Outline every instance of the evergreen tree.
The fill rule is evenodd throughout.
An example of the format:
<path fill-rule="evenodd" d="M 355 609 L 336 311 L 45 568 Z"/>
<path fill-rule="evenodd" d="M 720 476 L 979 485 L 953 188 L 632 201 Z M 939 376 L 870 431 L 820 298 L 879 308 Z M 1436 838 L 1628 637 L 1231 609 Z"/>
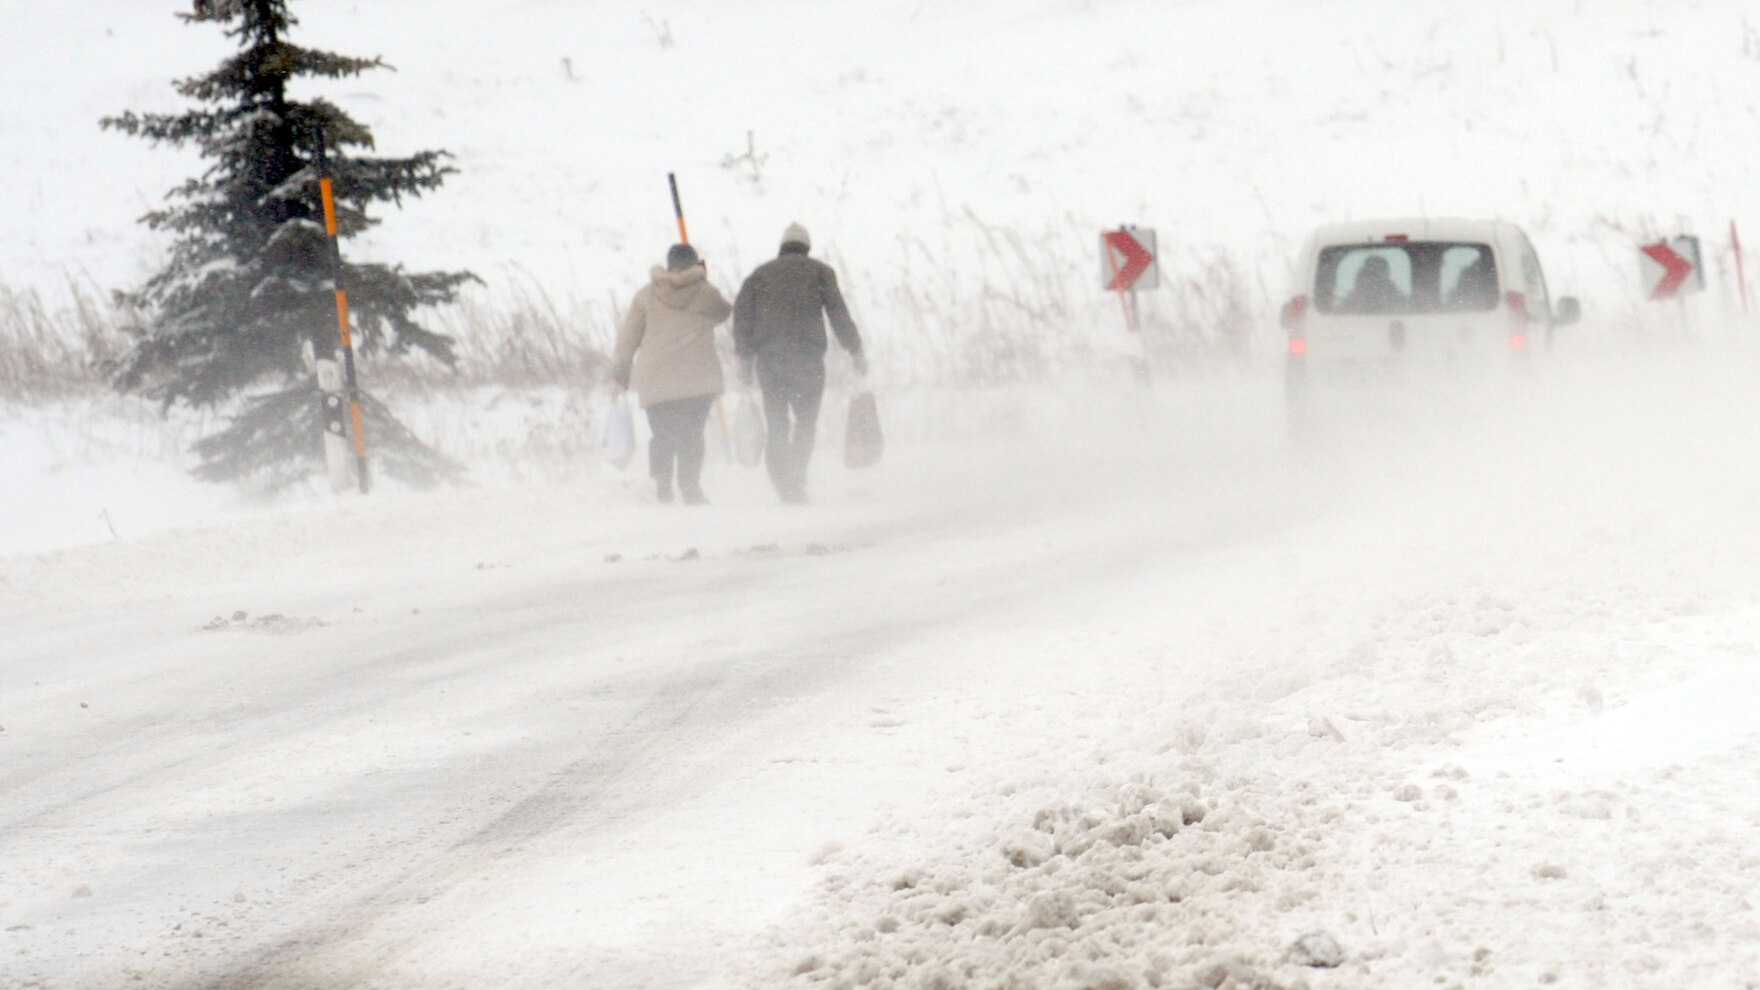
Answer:
<path fill-rule="evenodd" d="M 327 145 L 339 236 L 346 238 L 374 225 L 368 205 L 432 191 L 452 172 L 442 151 L 425 151 L 406 158 L 366 158 L 355 153 L 375 146 L 371 132 L 327 100 L 295 101 L 288 93 L 290 82 L 301 77 L 348 78 L 388 66 L 379 58 L 355 58 L 295 46 L 284 39 L 296 21 L 287 11 L 288 0 L 195 0 L 184 21 L 218 23 L 239 43 L 239 51 L 207 74 L 179 81 L 175 88 L 200 106 L 176 115 L 126 113 L 102 120 L 102 126 L 173 146 L 194 145 L 210 164 L 205 172 L 168 192 L 168 207 L 149 213 L 142 222 L 174 236 L 168 266 L 124 298 L 146 316 L 116 372 L 115 385 L 171 403 L 212 406 L 260 383 L 277 382 L 291 393 L 312 389 L 306 348 L 326 359 L 338 348 L 333 261 L 318 189 L 317 155 Z M 411 316 L 417 308 L 451 302 L 461 284 L 475 279 L 469 272 L 406 273 L 400 265 L 347 264 L 343 270 L 357 349 L 365 353 L 421 351 L 449 365 L 454 361 L 451 339 L 422 328 Z M 316 394 L 283 440 L 307 455 L 321 451 Z M 228 444 L 209 437 L 208 450 L 224 450 Z M 237 440 L 263 440 L 260 427 Z"/>

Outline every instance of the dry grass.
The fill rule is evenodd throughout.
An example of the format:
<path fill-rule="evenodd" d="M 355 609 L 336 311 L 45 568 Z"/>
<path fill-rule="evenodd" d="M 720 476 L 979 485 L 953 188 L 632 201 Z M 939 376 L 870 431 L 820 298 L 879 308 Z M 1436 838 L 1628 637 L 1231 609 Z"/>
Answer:
<path fill-rule="evenodd" d="M 130 316 L 104 300 L 102 293 L 69 276 L 66 283 L 66 302 L 51 307 L 36 290 L 18 291 L 0 284 L 0 399 L 23 402 L 42 401 L 102 386 L 108 369 L 128 344 L 120 328 Z"/>
<path fill-rule="evenodd" d="M 1145 356 L 1161 374 L 1206 370 L 1246 359 L 1253 328 L 1265 322 L 1252 305 L 1247 278 L 1235 260 L 1220 251 L 1162 260 L 1162 286 L 1137 295 L 1142 339 L 1134 340 L 1126 329 L 1123 300 L 1099 288 L 1098 234 L 1092 226 L 1068 218 L 1063 225 L 1032 235 L 988 224 L 970 212 L 944 226 L 938 244 L 910 235 L 900 236 L 897 269 L 881 278 L 868 271 L 855 280 L 874 297 L 879 313 L 856 315 L 866 329 L 885 328 L 874 339 L 894 373 L 913 383 L 971 386 L 1052 382 L 1077 377 L 1111 377 L 1126 369 L 1127 360 Z"/>
<path fill-rule="evenodd" d="M 1161 259 L 1162 286 L 1145 297 L 1142 328 L 1150 357 L 1159 372 L 1174 374 L 1207 372 L 1239 364 L 1249 358 L 1255 328 L 1273 325 L 1264 314 L 1254 308 L 1247 278 L 1231 255 L 1216 251 L 1195 251 L 1186 259 Z"/>
<path fill-rule="evenodd" d="M 454 306 L 421 315 L 426 327 L 454 338 L 459 363 L 451 370 L 429 359 L 406 360 L 364 359 L 362 371 L 378 383 L 415 388 L 494 385 L 518 387 L 556 386 L 591 390 L 608 378 L 617 317 L 609 300 L 603 308 L 574 299 L 562 306 L 535 281 L 510 281 L 499 289 L 477 289 L 464 292 Z"/>
<path fill-rule="evenodd" d="M 853 271 L 836 256 L 828 259 L 848 275 L 846 294 L 868 339 L 878 372 L 891 384 L 965 387 L 1039 383 L 1117 374 L 1122 354 L 1145 355 L 1161 374 L 1180 374 L 1214 369 L 1245 358 L 1254 327 L 1266 319 L 1251 303 L 1247 277 L 1234 259 L 1219 251 L 1162 259 L 1162 288 L 1140 294 L 1142 340 L 1129 338 L 1117 296 L 1099 290 L 1096 236 L 1073 219 L 1034 235 L 988 224 L 969 212 L 942 226 L 935 244 L 915 236 L 901 236 L 892 271 Z M 420 315 L 425 326 L 455 338 L 459 362 L 453 369 L 426 358 L 361 357 L 362 381 L 372 391 L 416 391 L 494 385 L 517 388 L 556 387 L 589 393 L 606 381 L 619 313 L 616 299 L 559 301 L 527 275 L 517 272 L 494 287 L 468 290 L 454 306 Z M 37 292 L 0 288 L 0 399 L 29 402 L 107 387 L 108 370 L 127 347 L 133 315 L 104 300 L 100 292 L 69 278 L 64 303 L 51 307 Z"/>

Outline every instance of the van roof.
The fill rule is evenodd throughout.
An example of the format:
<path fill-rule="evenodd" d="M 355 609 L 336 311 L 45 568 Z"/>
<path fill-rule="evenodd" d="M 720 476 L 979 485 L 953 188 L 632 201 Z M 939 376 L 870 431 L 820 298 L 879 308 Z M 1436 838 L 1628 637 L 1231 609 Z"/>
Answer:
<path fill-rule="evenodd" d="M 1494 240 L 1515 226 L 1506 221 L 1445 217 L 1405 217 L 1342 222 L 1320 225 L 1309 238 L 1314 245 L 1369 243 L 1405 239 L 1417 241 Z"/>

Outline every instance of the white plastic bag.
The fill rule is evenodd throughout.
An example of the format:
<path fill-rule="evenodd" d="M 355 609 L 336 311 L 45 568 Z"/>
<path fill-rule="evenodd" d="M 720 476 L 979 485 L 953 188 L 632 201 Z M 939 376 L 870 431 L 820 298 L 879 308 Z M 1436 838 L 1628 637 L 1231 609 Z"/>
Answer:
<path fill-rule="evenodd" d="M 633 416 L 626 393 L 620 390 L 612 400 L 605 413 L 602 452 L 607 463 L 620 471 L 631 461 L 635 451 L 635 441 Z"/>
<path fill-rule="evenodd" d="M 756 467 L 761 463 L 767 438 L 762 408 L 757 398 L 748 390 L 742 396 L 736 409 L 733 429 L 735 455 L 739 463 L 746 467 Z"/>

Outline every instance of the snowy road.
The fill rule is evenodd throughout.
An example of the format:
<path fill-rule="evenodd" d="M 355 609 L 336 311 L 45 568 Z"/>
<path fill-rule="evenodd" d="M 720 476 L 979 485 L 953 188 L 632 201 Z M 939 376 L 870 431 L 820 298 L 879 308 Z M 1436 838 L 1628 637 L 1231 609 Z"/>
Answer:
<path fill-rule="evenodd" d="M 799 515 L 765 505 L 753 482 L 697 517 L 626 504 L 583 519 L 580 493 L 391 498 L 347 506 L 339 518 L 271 518 L 14 561 L 7 621 L 4 844 L 13 974 L 49 987 L 93 987 L 131 976 L 161 986 L 477 986 L 492 973 L 502 986 L 691 985 L 716 972 L 718 942 L 753 930 L 799 898 L 826 843 L 861 832 L 878 808 L 957 786 L 945 766 L 979 759 L 970 740 L 908 730 L 902 714 L 925 684 L 980 684 L 968 706 L 1003 710 L 1027 696 L 980 647 L 1020 649 L 1024 630 L 1138 622 L 1094 604 L 1211 539 L 1227 542 L 1263 523 L 1242 517 L 1207 535 L 1169 522 L 1177 513 L 1074 460 L 1063 478 L 1043 471 L 1045 451 L 1007 450 L 958 465 L 918 468 L 910 483 L 953 485 L 885 500 L 871 492 Z M 990 471 L 1010 471 L 1023 485 L 978 485 Z"/>
<path fill-rule="evenodd" d="M 120 985 L 175 988 L 713 987 L 868 973 L 942 959 L 951 971 L 1030 972 L 1034 927 L 1014 924 L 1002 866 L 1052 883 L 1021 824 L 1121 781 L 1185 781 L 1216 808 L 1202 860 L 1170 859 L 1170 877 L 1215 877 L 1173 906 L 1203 920 L 1094 911 L 1067 939 L 1099 939 L 1144 973 L 1182 965 L 1133 948 L 1178 933 L 1200 954 L 1229 939 L 1280 952 L 1295 924 L 1331 929 L 1353 953 L 1339 979 L 1379 986 L 1488 963 L 1552 974 L 1583 945 L 1619 944 L 1631 925 L 1731 949 L 1752 922 L 1733 909 L 1760 864 L 1668 854 L 1663 836 L 1626 830 L 1579 834 L 1582 820 L 1733 779 L 1752 732 L 1738 716 L 1692 754 L 1717 758 L 1632 791 L 1531 758 L 1528 736 L 1567 756 L 1583 713 L 1642 715 L 1642 699 L 1712 673 L 1738 685 L 1754 656 L 1752 467 L 1726 454 L 1758 435 L 1735 369 L 1713 389 L 1658 383 L 1626 391 L 1633 422 L 1569 399 L 1545 441 L 1512 451 L 1508 433 L 1392 448 L 1350 461 L 1292 462 L 1223 395 L 1162 409 L 1157 428 L 1088 421 L 1079 446 L 1056 439 L 900 449 L 880 475 L 825 474 L 819 504 L 797 513 L 773 506 L 756 476 L 717 471 L 716 505 L 697 515 L 643 505 L 608 486 L 394 495 L 1 562 L 7 661 L 0 671 L 0 909 L 6 982 L 55 990 Z M 1586 931 L 1543 896 L 1461 897 L 1509 867 L 1546 877 L 1548 896 L 1621 905 L 1662 888 L 1667 906 Z M 1676 866 L 1665 881 L 1645 859 L 1584 894 L 1585 869 L 1559 851 L 1652 842 Z M 1738 786 L 1717 808 L 1679 810 L 1682 834 L 1755 827 Z M 1531 800 L 1589 809 L 1511 837 L 1497 811 Z M 894 877 L 910 863 L 942 885 L 927 909 Z M 1654 948 L 1643 974 L 1698 971 Z M 1266 876 L 1256 849 L 1309 865 Z M 1428 851 L 1439 833 L 1463 852 L 1442 864 Z"/>

